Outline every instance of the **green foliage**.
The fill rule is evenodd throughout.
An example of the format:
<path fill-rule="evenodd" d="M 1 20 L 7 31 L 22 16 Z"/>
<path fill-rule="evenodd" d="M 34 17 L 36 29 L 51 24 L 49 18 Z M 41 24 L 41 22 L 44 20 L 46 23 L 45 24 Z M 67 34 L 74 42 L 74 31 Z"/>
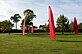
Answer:
<path fill-rule="evenodd" d="M 0 23 L 0 30 L 2 26 L 3 25 L 1 21 Z"/>
<path fill-rule="evenodd" d="M 74 29 L 74 22 L 71 22 L 69 28 L 72 32 Z"/>
<path fill-rule="evenodd" d="M 9 20 L 5 20 L 5 21 L 0 22 L 0 28 L 1 30 L 5 30 L 6 28 L 6 31 L 10 31 L 14 25 L 15 24 L 12 24 Z"/>
<path fill-rule="evenodd" d="M 10 17 L 12 18 L 9 19 L 13 20 L 13 22 L 17 23 L 17 22 L 21 20 L 18 20 L 22 17 L 18 14 L 13 14 L 15 15 Z"/>
<path fill-rule="evenodd" d="M 32 24 L 34 23 L 27 18 L 26 19 L 26 25 L 24 26 L 29 27 L 30 25 L 34 25 Z M 21 25 L 23 25 L 24 21 L 24 20 L 23 18 Z"/>
<path fill-rule="evenodd" d="M 29 18 L 29 21 L 32 21 L 34 17 L 35 19 L 36 17 L 36 16 L 33 11 L 34 10 L 27 9 L 24 11 L 24 16 L 25 14 L 26 18 L 28 18 L 27 21 Z"/>
<path fill-rule="evenodd" d="M 81 22 L 78 26 L 78 29 L 82 29 L 82 24 Z"/>
<path fill-rule="evenodd" d="M 16 23 L 16 30 L 17 28 L 17 24 L 19 20 L 20 22 L 21 16 L 18 14 L 13 14 L 15 15 L 10 17 L 12 18 L 9 19 L 14 20 L 12 21 Z"/>
<path fill-rule="evenodd" d="M 46 24 L 44 25 L 39 25 L 39 29 L 49 31 L 49 23 L 48 25 Z"/>
<path fill-rule="evenodd" d="M 37 29 L 39 27 L 35 26 L 34 25 L 34 29 Z"/>
<path fill-rule="evenodd" d="M 60 15 L 57 20 L 57 30 L 62 31 L 62 33 L 65 31 L 67 31 L 69 27 L 69 23 L 68 18 L 63 15 Z"/>
<path fill-rule="evenodd" d="M 39 29 L 43 29 L 41 28 L 45 25 L 39 25 Z"/>

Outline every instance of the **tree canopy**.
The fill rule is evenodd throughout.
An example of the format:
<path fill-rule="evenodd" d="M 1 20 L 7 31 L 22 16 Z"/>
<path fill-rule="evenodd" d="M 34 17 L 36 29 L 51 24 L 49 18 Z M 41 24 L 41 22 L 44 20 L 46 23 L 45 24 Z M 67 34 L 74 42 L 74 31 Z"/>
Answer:
<path fill-rule="evenodd" d="M 82 29 L 82 24 L 81 22 L 78 26 L 78 29 Z"/>
<path fill-rule="evenodd" d="M 0 30 L 4 30 L 8 31 L 11 30 L 14 25 L 15 24 L 12 24 L 9 20 L 5 20 L 1 22 L 0 23 Z"/>
<path fill-rule="evenodd" d="M 17 29 L 17 24 L 19 20 L 20 22 L 21 16 L 18 14 L 14 14 L 14 16 L 11 16 L 10 19 L 14 21 L 13 22 L 17 23 L 16 24 L 16 31 Z"/>
<path fill-rule="evenodd" d="M 33 22 L 32 22 L 34 17 L 35 19 L 36 17 L 36 16 L 33 11 L 34 10 L 32 10 L 28 9 L 24 10 L 24 12 L 23 12 L 26 18 L 26 25 L 25 25 L 28 30 L 28 26 L 29 28 L 32 24 L 33 26 Z M 24 20 L 23 18 L 21 25 L 23 25 Z"/>
<path fill-rule="evenodd" d="M 62 31 L 62 33 L 67 30 L 68 27 L 69 29 L 69 23 L 68 18 L 63 15 L 60 15 L 57 20 L 57 29 L 60 31 Z"/>

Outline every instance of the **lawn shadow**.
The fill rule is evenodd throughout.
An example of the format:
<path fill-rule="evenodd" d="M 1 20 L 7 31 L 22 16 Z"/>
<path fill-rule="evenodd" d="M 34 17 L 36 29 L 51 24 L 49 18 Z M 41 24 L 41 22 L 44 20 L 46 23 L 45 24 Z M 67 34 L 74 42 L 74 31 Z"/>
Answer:
<path fill-rule="evenodd" d="M 75 33 L 77 34 L 73 33 L 69 33 L 61 34 L 63 33 L 59 33 L 55 35 L 82 35 L 82 33 Z"/>
<path fill-rule="evenodd" d="M 82 42 L 82 41 L 73 41 L 69 40 L 71 41 L 67 40 L 57 40 L 55 41 L 62 42 Z"/>

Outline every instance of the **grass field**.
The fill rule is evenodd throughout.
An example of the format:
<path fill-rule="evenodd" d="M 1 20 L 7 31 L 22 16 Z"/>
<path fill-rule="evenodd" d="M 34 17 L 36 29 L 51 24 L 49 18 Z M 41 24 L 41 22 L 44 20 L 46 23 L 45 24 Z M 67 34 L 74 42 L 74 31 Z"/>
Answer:
<path fill-rule="evenodd" d="M 64 35 L 63 35 L 60 33 L 56 33 L 57 38 L 56 39 L 56 40 L 49 39 L 49 34 L 47 33 L 39 33 L 27 34 L 26 33 L 23 37 L 22 34 L 18 33 L 13 33 L 10 35 L 7 34 L 9 33 L 0 33 L 0 54 L 82 54 L 82 33 L 77 34 L 67 33 Z"/>

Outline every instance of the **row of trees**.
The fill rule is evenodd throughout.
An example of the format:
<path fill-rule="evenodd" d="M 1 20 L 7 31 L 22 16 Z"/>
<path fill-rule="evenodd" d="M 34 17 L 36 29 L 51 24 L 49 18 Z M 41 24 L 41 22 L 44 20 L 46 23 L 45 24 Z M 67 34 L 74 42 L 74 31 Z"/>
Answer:
<path fill-rule="evenodd" d="M 57 20 L 57 28 L 55 28 L 59 31 L 63 31 L 61 32 L 64 33 L 64 31 L 69 31 L 73 32 L 74 30 L 74 24 L 73 20 L 70 24 L 68 18 L 63 15 L 60 15 Z M 81 30 L 82 30 L 82 23 L 78 24 L 78 29 Z M 77 23 L 78 23 L 78 22 L 77 21 Z"/>
<path fill-rule="evenodd" d="M 72 32 L 74 29 L 74 22 L 71 22 L 69 28 Z M 78 29 L 81 30 L 82 30 L 82 23 L 79 23 L 78 25 Z"/>
<path fill-rule="evenodd" d="M 5 30 L 9 31 L 11 29 L 13 29 L 11 28 L 15 25 L 10 22 L 11 19 L 11 22 L 12 20 L 15 24 L 16 22 L 16 31 L 17 29 L 17 24 L 20 20 L 21 18 L 20 14 L 14 14 L 14 16 L 11 16 L 10 19 L 10 20 L 5 20 L 5 21 L 0 22 L 0 30 Z M 32 20 L 33 22 L 33 18 L 36 18 L 36 16 L 32 10 L 28 9 L 27 9 L 25 10 L 24 10 L 23 14 L 25 15 L 26 19 L 26 26 L 25 24 L 27 31 L 28 29 L 29 28 L 33 25 L 33 24 Z M 24 20 L 23 18 L 20 28 L 21 27 L 22 28 Z M 34 26 L 34 28 L 37 28 L 37 26 Z"/>
<path fill-rule="evenodd" d="M 63 14 L 58 17 L 56 22 L 57 24 L 56 23 L 57 27 L 56 26 L 55 30 L 58 31 L 62 32 L 63 35 L 65 31 L 69 31 L 73 32 L 74 30 L 74 22 L 69 23 L 69 21 L 67 17 L 66 18 Z M 39 28 L 43 30 L 48 30 L 49 32 L 49 23 L 48 25 L 46 24 L 44 25 L 40 25 Z M 78 25 L 78 29 L 82 29 L 82 23 L 81 23 L 79 24 Z"/>
<path fill-rule="evenodd" d="M 33 24 L 32 20 L 33 22 L 33 18 L 37 17 L 36 16 L 32 10 L 28 9 L 23 12 L 26 18 L 26 26 L 25 24 L 27 31 L 29 27 L 30 28 Z M 16 31 L 17 29 L 17 24 L 20 20 L 21 18 L 22 17 L 18 14 L 15 14 L 13 17 L 12 15 L 10 19 L 13 20 L 14 23 L 15 21 L 16 25 Z M 24 19 L 23 19 L 20 27 L 22 28 L 24 21 Z"/>
<path fill-rule="evenodd" d="M 74 23 L 72 21 L 69 25 L 69 21 L 68 18 L 63 15 L 60 15 L 57 19 L 56 24 L 57 22 L 56 26 L 57 24 L 56 30 L 58 31 L 62 31 L 62 35 L 64 32 L 65 31 L 69 31 L 69 30 L 73 31 L 74 29 Z M 28 30 L 33 24 L 32 20 L 33 22 L 33 18 L 36 18 L 36 16 L 33 11 L 34 10 L 27 9 L 26 10 L 25 9 L 23 13 L 26 18 L 26 23 L 25 27 L 26 25 L 26 30 Z M 8 20 L 4 20 L 6 21 L 0 22 L 0 30 L 2 30 L 6 29 L 6 31 L 9 27 L 10 29 L 15 25 L 13 24 Z M 20 14 L 14 14 L 14 16 L 11 16 L 10 19 L 11 20 L 15 23 L 16 23 L 16 31 L 17 29 L 17 24 L 20 20 L 21 18 Z M 47 25 L 46 23 L 45 25 L 41 25 L 40 24 L 39 29 L 48 30 L 49 32 L 49 24 Z M 81 23 L 78 25 L 79 29 L 82 29 L 82 23 Z M 20 28 L 21 26 L 21 30 L 23 25 L 24 20 L 23 18 Z M 37 28 L 37 26 L 34 27 Z"/>

